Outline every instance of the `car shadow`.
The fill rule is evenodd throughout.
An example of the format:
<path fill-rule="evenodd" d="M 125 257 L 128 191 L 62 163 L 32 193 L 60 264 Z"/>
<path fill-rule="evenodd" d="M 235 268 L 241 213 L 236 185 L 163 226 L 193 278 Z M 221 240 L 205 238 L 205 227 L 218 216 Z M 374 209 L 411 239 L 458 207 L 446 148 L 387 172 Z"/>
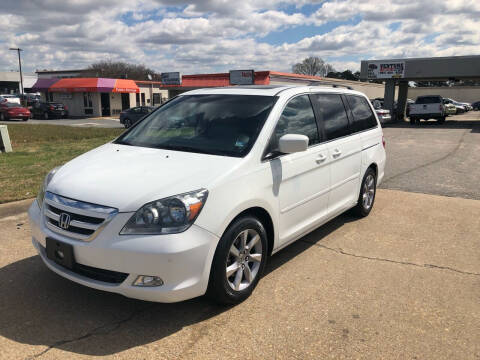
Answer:
<path fill-rule="evenodd" d="M 76 284 L 61 277 L 47 269 L 38 256 L 33 256 L 10 264 L 0 269 L 0 285 L 2 289 L 0 300 L 0 335 L 13 341 L 20 343 L 47 347 L 39 349 L 36 355 L 42 354 L 53 347 L 74 353 L 95 356 L 111 355 L 131 348 L 151 343 L 173 334 L 188 326 L 200 323 L 232 308 L 215 304 L 204 297 L 173 304 L 152 303 L 128 298 L 116 294 L 99 291 Z M 333 220 L 282 250 L 270 258 L 266 270 L 266 276 L 320 241 L 329 234 L 356 218 L 345 214 Z"/>

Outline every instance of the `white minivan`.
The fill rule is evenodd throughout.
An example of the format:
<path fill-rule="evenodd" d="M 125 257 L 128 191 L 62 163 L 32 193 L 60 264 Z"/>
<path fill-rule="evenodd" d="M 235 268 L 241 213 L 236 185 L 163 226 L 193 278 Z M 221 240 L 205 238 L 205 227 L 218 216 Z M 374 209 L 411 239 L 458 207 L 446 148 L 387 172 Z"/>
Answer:
<path fill-rule="evenodd" d="M 36 200 L 29 209 L 33 244 L 46 265 L 61 276 L 86 286 L 148 301 L 175 302 L 206 294 L 221 303 L 236 303 L 248 297 L 263 274 L 268 257 L 338 215 L 350 209 L 359 216 L 367 216 L 372 209 L 377 186 L 383 178 L 386 157 L 382 131 L 373 108 L 364 94 L 347 89 L 323 86 L 286 86 L 282 85 L 215 88 L 189 91 L 167 102 L 113 141 L 80 156 L 49 173 Z"/>

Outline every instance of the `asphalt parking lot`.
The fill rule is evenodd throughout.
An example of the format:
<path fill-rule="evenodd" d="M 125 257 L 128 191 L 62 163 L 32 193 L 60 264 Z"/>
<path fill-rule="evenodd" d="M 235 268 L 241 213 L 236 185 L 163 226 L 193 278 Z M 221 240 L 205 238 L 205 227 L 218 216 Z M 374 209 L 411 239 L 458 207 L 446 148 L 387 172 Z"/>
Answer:
<path fill-rule="evenodd" d="M 385 182 L 378 191 L 375 206 L 369 217 L 359 220 L 344 214 L 270 258 L 266 274 L 252 296 L 242 304 L 230 308 L 220 307 L 200 298 L 176 304 L 158 304 L 139 301 L 86 288 L 61 278 L 47 269 L 33 250 L 25 209 L 30 201 L 0 205 L 0 282 L 3 291 L 0 297 L 0 359 L 73 359 L 94 356 L 127 359 L 157 358 L 162 359 L 259 359 L 351 359 L 480 359 L 480 186 L 479 175 L 480 113 L 470 113 L 441 125 L 427 123 L 412 128 L 407 123 L 384 128 L 387 143 L 388 161 Z"/>
<path fill-rule="evenodd" d="M 444 125 L 439 125 L 433 120 L 427 122 L 423 121 L 419 126 L 412 126 L 408 123 L 388 125 L 384 128 L 384 133 L 387 144 L 387 162 L 385 179 L 381 187 L 391 189 L 474 199 L 480 200 L 480 111 L 472 111 L 465 114 L 449 117 Z"/>

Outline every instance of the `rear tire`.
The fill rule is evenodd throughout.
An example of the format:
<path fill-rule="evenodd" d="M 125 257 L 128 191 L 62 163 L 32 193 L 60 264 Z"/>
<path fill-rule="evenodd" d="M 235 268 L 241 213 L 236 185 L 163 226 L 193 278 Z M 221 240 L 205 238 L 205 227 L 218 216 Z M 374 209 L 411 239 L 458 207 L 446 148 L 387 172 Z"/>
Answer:
<path fill-rule="evenodd" d="M 263 274 L 266 265 L 268 244 L 267 243 L 267 235 L 263 224 L 255 217 L 248 215 L 236 220 L 229 226 L 221 238 L 217 246 L 211 268 L 207 296 L 214 301 L 223 304 L 236 304 L 241 302 L 248 298 L 258 283 Z"/>
<path fill-rule="evenodd" d="M 444 117 L 440 117 L 442 118 L 437 119 L 438 123 L 441 124 L 445 123 L 446 118 Z"/>
<path fill-rule="evenodd" d="M 357 204 L 352 210 L 352 214 L 359 217 L 364 217 L 368 216 L 370 212 L 373 207 L 376 193 L 376 183 L 377 179 L 376 176 L 376 172 L 372 168 L 368 168 L 363 178 L 358 199 Z"/>
<path fill-rule="evenodd" d="M 417 121 L 418 120 L 414 117 L 410 117 L 410 123 L 411 125 L 415 125 L 415 124 Z"/>

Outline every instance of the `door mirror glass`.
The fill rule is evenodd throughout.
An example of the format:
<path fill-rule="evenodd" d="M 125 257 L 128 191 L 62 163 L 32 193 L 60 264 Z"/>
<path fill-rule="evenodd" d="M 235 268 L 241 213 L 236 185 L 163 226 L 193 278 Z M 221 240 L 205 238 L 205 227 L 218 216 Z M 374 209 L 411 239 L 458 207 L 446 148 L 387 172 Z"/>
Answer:
<path fill-rule="evenodd" d="M 307 136 L 298 134 L 287 134 L 280 137 L 279 142 L 279 151 L 286 154 L 300 152 L 307 150 L 309 141 L 309 139 Z"/>

